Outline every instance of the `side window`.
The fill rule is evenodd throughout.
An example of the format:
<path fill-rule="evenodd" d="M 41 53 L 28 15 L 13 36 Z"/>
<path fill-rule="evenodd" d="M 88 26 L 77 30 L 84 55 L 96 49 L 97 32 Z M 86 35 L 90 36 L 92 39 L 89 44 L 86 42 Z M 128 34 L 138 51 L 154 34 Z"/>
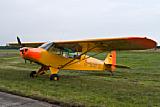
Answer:
<path fill-rule="evenodd" d="M 75 58 L 80 54 L 76 52 L 74 52 L 71 50 L 66 48 L 62 48 L 58 47 L 58 48 L 54 45 L 53 45 L 49 47 L 48 51 L 53 54 L 60 55 L 67 58 Z"/>
<path fill-rule="evenodd" d="M 52 47 L 50 47 L 48 51 L 51 53 L 59 55 L 61 55 L 61 50 L 57 48 L 56 49 L 53 45 Z"/>

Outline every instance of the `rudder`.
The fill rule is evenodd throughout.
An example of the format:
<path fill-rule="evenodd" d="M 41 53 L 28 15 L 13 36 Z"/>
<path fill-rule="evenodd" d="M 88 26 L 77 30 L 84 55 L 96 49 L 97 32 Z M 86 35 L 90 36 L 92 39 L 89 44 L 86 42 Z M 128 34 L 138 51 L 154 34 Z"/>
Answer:
<path fill-rule="evenodd" d="M 116 51 L 112 51 L 109 53 L 108 54 L 105 60 L 104 61 L 105 66 L 106 65 L 110 65 L 111 66 L 111 70 L 114 71 L 116 67 L 115 68 L 116 64 Z"/>
<path fill-rule="evenodd" d="M 115 71 L 116 68 L 123 68 L 130 69 L 130 67 L 122 65 L 117 65 L 116 62 L 116 51 L 112 51 L 109 53 L 108 54 L 105 60 L 104 59 L 104 63 L 106 67 L 111 69 L 112 72 Z"/>

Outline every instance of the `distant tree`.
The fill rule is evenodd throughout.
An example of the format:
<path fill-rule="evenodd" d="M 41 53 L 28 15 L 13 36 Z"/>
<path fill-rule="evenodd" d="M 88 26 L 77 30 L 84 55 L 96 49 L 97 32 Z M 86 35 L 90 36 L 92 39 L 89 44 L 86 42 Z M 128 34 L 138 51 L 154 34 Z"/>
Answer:
<path fill-rule="evenodd" d="M 0 49 L 18 49 L 18 47 L 8 46 L 0 46 Z"/>
<path fill-rule="evenodd" d="M 157 46 L 158 49 L 160 49 L 160 46 Z"/>

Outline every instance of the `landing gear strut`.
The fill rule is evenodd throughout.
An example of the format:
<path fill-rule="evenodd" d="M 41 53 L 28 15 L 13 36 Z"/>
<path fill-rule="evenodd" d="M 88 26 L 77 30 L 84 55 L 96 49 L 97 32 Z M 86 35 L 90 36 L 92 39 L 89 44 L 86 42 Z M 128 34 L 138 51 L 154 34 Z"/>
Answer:
<path fill-rule="evenodd" d="M 31 71 L 30 76 L 31 77 L 33 78 L 39 76 L 37 75 L 41 75 L 45 74 L 45 71 L 50 69 L 49 68 L 48 66 L 42 66 L 37 72 L 35 71 Z"/>
<path fill-rule="evenodd" d="M 32 78 L 39 76 L 37 75 L 41 75 L 45 74 L 45 71 L 50 69 L 51 73 L 50 78 L 50 80 L 54 80 L 55 81 L 59 80 L 59 75 L 57 74 L 59 70 L 59 69 L 54 68 L 46 66 L 42 66 L 37 72 L 35 71 L 31 71 L 30 76 Z"/>
<path fill-rule="evenodd" d="M 55 81 L 59 80 L 59 76 L 58 73 L 59 69 L 51 67 L 49 68 L 51 72 L 50 79 L 50 80 L 54 80 Z"/>

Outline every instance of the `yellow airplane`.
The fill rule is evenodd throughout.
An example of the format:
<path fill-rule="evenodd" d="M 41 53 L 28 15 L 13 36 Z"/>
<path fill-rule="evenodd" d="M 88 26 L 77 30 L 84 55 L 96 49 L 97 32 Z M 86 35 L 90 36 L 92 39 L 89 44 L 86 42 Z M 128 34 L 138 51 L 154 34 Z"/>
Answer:
<path fill-rule="evenodd" d="M 113 73 L 117 67 L 124 68 L 128 68 L 127 66 L 117 65 L 116 62 L 116 50 L 141 50 L 155 48 L 157 44 L 156 42 L 152 40 L 145 37 L 135 37 L 115 38 L 94 39 L 87 40 L 69 41 L 53 42 L 47 43 L 43 42 L 25 43 L 21 43 L 21 42 L 18 36 L 17 38 L 18 44 L 16 43 L 9 43 L 10 46 L 15 46 L 19 45 L 20 47 L 20 54 L 25 60 L 29 60 L 36 63 L 41 65 L 41 67 L 37 72 L 33 70 L 30 74 L 30 77 L 36 77 L 34 76 L 45 74 L 45 70 L 50 70 L 51 74 L 50 75 L 50 80 L 59 80 L 59 77 L 58 72 L 61 70 L 81 70 L 88 71 L 86 70 L 97 71 L 107 71 L 111 72 L 112 75 Z M 93 57 L 103 52 L 108 52 L 109 50 L 109 52 L 104 60 L 100 60 Z M 94 52 L 95 54 L 91 56 L 86 55 L 89 52 Z M 39 46 L 38 48 L 34 48 L 32 47 L 36 47 Z"/>

